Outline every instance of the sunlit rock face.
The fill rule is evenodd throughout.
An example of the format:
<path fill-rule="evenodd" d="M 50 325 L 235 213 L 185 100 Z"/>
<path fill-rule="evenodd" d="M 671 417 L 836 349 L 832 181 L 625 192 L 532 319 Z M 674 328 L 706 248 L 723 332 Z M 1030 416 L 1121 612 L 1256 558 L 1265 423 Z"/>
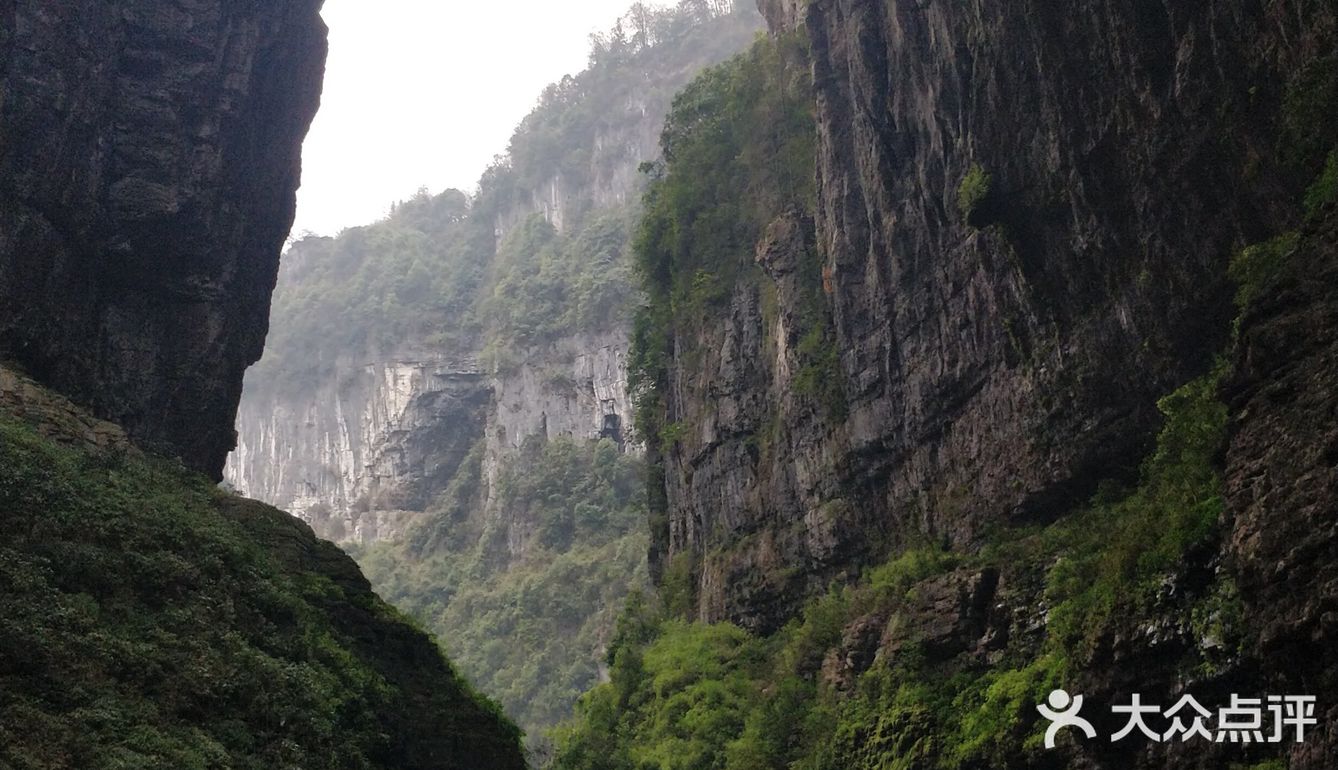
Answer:
<path fill-rule="evenodd" d="M 586 439 L 610 438 L 625 449 L 636 449 L 635 442 L 629 442 L 632 412 L 626 376 L 627 336 L 622 330 L 565 337 L 542 353 L 529 358 L 514 370 L 496 376 L 493 381 L 494 407 L 488 419 L 485 478 L 495 482 L 501 464 L 534 437 L 549 439 L 565 436 Z"/>
<path fill-rule="evenodd" d="M 631 452 L 637 447 L 626 434 L 632 416 L 626 384 L 626 334 L 615 331 L 568 337 L 526 356 L 525 363 L 507 371 L 484 374 L 475 358 L 389 356 L 387 361 L 368 364 L 304 393 L 246 401 L 239 415 L 238 446 L 227 467 L 227 482 L 249 496 L 270 501 L 308 521 L 322 536 L 341 542 L 367 543 L 399 537 L 417 512 L 423 511 L 448 484 L 475 443 L 485 437 L 485 480 L 494 482 L 503 464 L 533 437 L 611 438 Z"/>
<path fill-rule="evenodd" d="M 293 218 L 300 145 L 319 102 L 327 35 L 319 16 L 320 0 L 243 3 L 215 0 L 109 3 L 92 0 L 12 0 L 0 3 L 0 356 L 16 361 L 37 379 L 124 426 L 138 442 L 179 455 L 190 466 L 217 476 L 233 443 L 233 421 L 245 368 L 261 354 L 279 254 Z"/>
<path fill-rule="evenodd" d="M 320 535 L 339 541 L 369 542 L 397 535 L 408 521 L 404 511 L 423 508 L 431 491 L 447 484 L 482 427 L 491 392 L 473 360 L 391 358 L 387 361 L 367 364 L 332 382 L 288 398 L 246 402 L 239 416 L 238 446 L 227 467 L 227 481 L 243 493 L 269 501 L 309 521 Z"/>

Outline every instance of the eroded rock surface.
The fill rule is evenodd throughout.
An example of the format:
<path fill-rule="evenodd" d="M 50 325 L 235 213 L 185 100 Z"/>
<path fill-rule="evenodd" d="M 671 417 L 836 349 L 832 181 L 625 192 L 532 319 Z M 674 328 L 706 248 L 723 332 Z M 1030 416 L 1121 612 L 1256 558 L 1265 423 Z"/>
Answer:
<path fill-rule="evenodd" d="M 301 143 L 318 104 L 327 43 L 318 0 L 237 3 L 220 0 L 114 3 L 87 0 L 12 0 L 0 3 L 0 355 L 20 362 L 36 379 L 125 427 L 138 442 L 179 455 L 188 465 L 218 477 L 233 443 L 233 422 L 245 368 L 261 355 L 279 252 L 293 219 Z"/>
<path fill-rule="evenodd" d="M 1228 549 L 1255 637 L 1251 652 L 1263 660 L 1287 662 L 1273 667 L 1275 688 L 1308 693 L 1334 692 L 1332 653 L 1338 631 L 1338 395 L 1332 381 L 1338 369 L 1338 211 L 1331 208 L 1323 222 L 1307 228 L 1291 258 L 1290 267 L 1243 318 L 1236 373 L 1225 389 L 1234 417 L 1227 457 L 1227 495 L 1233 525 Z M 1337 711 L 1333 703 L 1320 703 L 1321 737 L 1294 754 L 1292 768 L 1327 768 L 1338 753 Z"/>
<path fill-rule="evenodd" d="M 679 358 L 667 413 L 687 416 L 683 456 L 667 458 L 668 526 L 658 532 L 657 555 L 692 554 L 699 566 L 700 617 L 775 629 L 797 597 L 912 539 L 927 538 L 971 549 L 988 526 L 1053 518 L 1087 498 L 1101 478 L 1132 479 L 1160 421 L 1156 400 L 1209 368 L 1213 355 L 1227 346 L 1233 308 L 1225 264 L 1236 250 L 1296 221 L 1298 193 L 1312 177 L 1278 161 L 1283 91 L 1292 77 L 1332 50 L 1333 9 L 1301 3 L 1129 4 L 1094 0 L 1076 5 L 824 0 L 804 4 L 762 0 L 774 33 L 801 35 L 810 43 L 818 121 L 816 248 L 833 321 L 848 410 L 838 418 L 783 415 L 773 428 L 769 405 L 793 402 L 795 386 L 758 289 L 742 284 L 702 337 L 678 343 L 702 354 Z M 960 185 L 975 170 L 988 176 L 986 195 L 967 212 L 959 204 Z M 778 448 L 783 467 L 755 448 L 759 441 Z M 783 309 L 786 283 L 770 270 Z"/>

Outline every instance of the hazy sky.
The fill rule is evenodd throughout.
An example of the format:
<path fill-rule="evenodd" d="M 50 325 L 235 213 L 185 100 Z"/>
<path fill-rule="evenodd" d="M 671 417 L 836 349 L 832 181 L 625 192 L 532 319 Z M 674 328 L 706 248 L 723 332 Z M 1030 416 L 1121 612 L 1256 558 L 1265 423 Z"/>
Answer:
<path fill-rule="evenodd" d="M 322 104 L 304 149 L 303 178 L 294 233 L 333 234 L 344 227 L 368 223 L 383 216 L 392 202 L 408 198 L 421 186 L 436 192 L 453 186 L 470 192 L 493 156 L 504 151 L 513 128 L 532 108 L 545 85 L 584 68 L 589 48 L 588 34 L 608 29 L 634 0 L 490 0 L 327 0 L 323 15 L 330 29 L 330 55 Z"/>

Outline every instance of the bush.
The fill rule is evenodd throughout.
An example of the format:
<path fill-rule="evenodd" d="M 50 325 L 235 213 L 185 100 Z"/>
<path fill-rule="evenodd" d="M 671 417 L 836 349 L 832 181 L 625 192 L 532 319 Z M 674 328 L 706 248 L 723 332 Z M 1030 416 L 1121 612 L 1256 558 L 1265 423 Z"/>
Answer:
<path fill-rule="evenodd" d="M 990 195 L 992 182 L 992 177 L 978 164 L 972 164 L 959 185 L 957 193 L 957 203 L 958 209 L 964 219 L 971 223 L 975 223 L 980 208 Z"/>

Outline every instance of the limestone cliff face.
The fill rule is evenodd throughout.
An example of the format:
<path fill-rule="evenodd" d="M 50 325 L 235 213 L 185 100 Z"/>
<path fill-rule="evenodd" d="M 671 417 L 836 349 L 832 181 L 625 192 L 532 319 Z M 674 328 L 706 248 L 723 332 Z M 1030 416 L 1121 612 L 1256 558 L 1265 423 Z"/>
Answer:
<path fill-rule="evenodd" d="M 339 542 L 367 543 L 394 538 L 447 486 L 472 445 L 486 436 L 485 479 L 491 484 L 502 465 L 532 437 L 615 438 L 626 445 L 623 429 L 631 420 L 625 373 L 626 333 L 612 331 L 565 338 L 526 357 L 526 363 L 504 373 L 484 374 L 474 358 L 448 359 L 442 355 L 394 356 L 347 371 L 329 383 L 301 394 L 247 399 L 239 413 L 239 444 L 227 467 L 227 481 L 242 492 L 296 513 L 323 536 Z"/>
<path fill-rule="evenodd" d="M 421 509 L 432 491 L 447 484 L 482 427 L 491 392 L 475 361 L 397 356 L 351 369 L 337 381 L 289 399 L 248 400 L 240 411 L 238 446 L 227 467 L 227 482 L 249 495 L 268 500 L 307 521 L 323 536 L 338 541 L 369 542 L 398 535 L 407 523 L 406 510 Z"/>
<path fill-rule="evenodd" d="M 137 441 L 178 454 L 193 467 L 217 476 L 233 443 L 233 421 L 244 369 L 261 354 L 280 248 L 292 222 L 301 142 L 318 104 L 326 45 L 319 0 L 248 3 L 196 0 L 112 4 L 87 0 L 10 0 L 0 3 L 0 356 L 15 360 L 40 380 L 126 427 Z"/>
<path fill-rule="evenodd" d="M 627 387 L 626 361 L 628 349 L 626 330 L 622 328 L 565 337 L 543 351 L 532 351 L 516 369 L 494 376 L 492 383 L 493 404 L 487 419 L 484 477 L 490 482 L 495 481 L 501 464 L 517 453 L 532 436 L 547 439 L 566 436 L 582 439 L 610 438 L 625 449 L 637 449 L 626 433 L 631 424 L 631 403 Z"/>
<path fill-rule="evenodd" d="M 776 33 L 802 35 L 810 44 L 818 126 L 816 249 L 820 257 L 849 410 L 840 419 L 785 418 L 775 430 L 780 462 L 753 447 L 767 425 L 769 404 L 796 400 L 783 345 L 764 344 L 770 323 L 755 291 L 741 285 L 715 330 L 679 345 L 704 353 L 675 367 L 669 413 L 686 417 L 688 436 L 666 460 L 668 515 L 656 552 L 698 558 L 700 615 L 769 628 L 785 619 L 785 604 L 863 560 L 913 538 L 971 546 L 990 523 L 1046 519 L 1085 499 L 1099 478 L 1132 475 L 1159 420 L 1155 400 L 1204 370 L 1226 344 L 1232 309 L 1224 267 L 1233 251 L 1295 220 L 1300 176 L 1277 161 L 1283 87 L 1295 73 L 1333 48 L 1332 8 L 1303 3 L 1138 3 L 1018 4 L 763 0 L 760 4 Z M 987 195 L 963 211 L 957 193 L 973 168 L 989 176 Z"/>

